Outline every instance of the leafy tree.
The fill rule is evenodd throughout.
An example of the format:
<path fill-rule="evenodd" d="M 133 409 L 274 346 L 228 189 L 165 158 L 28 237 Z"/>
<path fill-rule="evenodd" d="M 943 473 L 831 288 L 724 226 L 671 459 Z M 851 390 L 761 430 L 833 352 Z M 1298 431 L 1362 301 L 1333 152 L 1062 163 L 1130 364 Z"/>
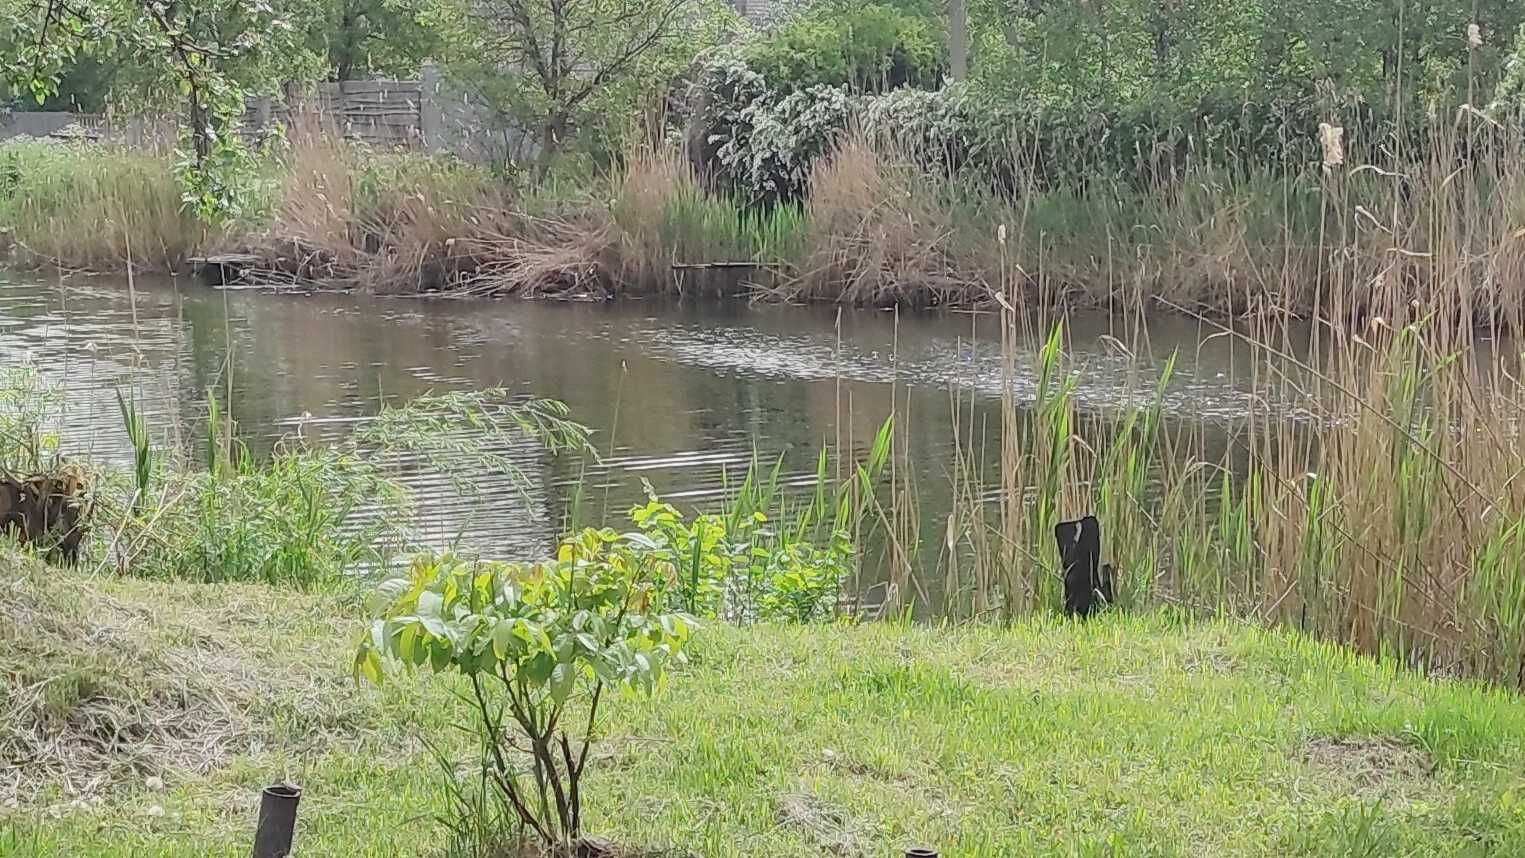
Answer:
<path fill-rule="evenodd" d="M 627 122 L 632 106 L 655 93 L 689 65 L 697 52 L 717 39 L 728 18 L 716 0 L 605 0 L 596 4 L 573 0 L 437 0 L 427 19 L 442 30 L 450 45 L 449 59 L 457 75 L 469 79 L 491 102 L 536 133 L 540 150 L 535 172 L 541 177 L 579 127 L 615 112 Z"/>
<path fill-rule="evenodd" d="M 157 101 L 169 95 L 166 86 L 185 100 L 195 163 L 202 166 L 234 118 L 242 113 L 245 92 L 296 76 L 299 69 L 311 66 L 310 57 L 296 47 L 295 33 L 287 18 L 266 0 L 177 0 L 0 0 L 0 34 L 20 49 L 0 57 L 0 78 L 14 93 L 27 92 L 40 104 L 55 92 L 77 57 L 124 62 L 138 70 L 142 94 Z"/>
<path fill-rule="evenodd" d="M 1507 113 L 1518 113 L 1525 110 L 1525 26 L 1523 24 L 1515 41 L 1514 49 L 1505 63 L 1505 70 L 1495 93 L 1491 108 L 1496 111 Z"/>
<path fill-rule="evenodd" d="M 817 5 L 793 17 L 750 45 L 746 52 L 746 62 L 777 90 L 793 91 L 814 86 L 844 86 L 863 91 L 881 91 L 907 86 L 930 88 L 939 85 L 946 66 L 943 27 L 936 15 L 887 3 L 851 2 Z"/>
<path fill-rule="evenodd" d="M 326 58 L 326 76 L 338 82 L 378 75 L 415 75 L 423 59 L 439 54 L 443 47 L 438 32 L 419 21 L 421 6 L 412 0 L 329 0 L 310 4 L 313 11 L 306 25 L 309 49 Z"/>

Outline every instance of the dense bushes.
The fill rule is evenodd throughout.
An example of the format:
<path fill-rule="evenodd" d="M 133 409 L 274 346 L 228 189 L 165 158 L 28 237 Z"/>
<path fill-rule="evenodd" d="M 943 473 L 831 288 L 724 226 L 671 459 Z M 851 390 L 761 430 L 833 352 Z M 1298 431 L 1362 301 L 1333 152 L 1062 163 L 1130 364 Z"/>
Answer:
<path fill-rule="evenodd" d="M 1504 72 L 1496 91 L 1491 108 L 1497 112 L 1517 114 L 1525 108 L 1525 25 L 1522 25 L 1514 43 L 1514 49 L 1504 63 Z"/>
<path fill-rule="evenodd" d="M 957 174 L 980 186 L 1009 193 L 1025 190 L 1122 185 L 1145 189 L 1200 171 L 1303 173 L 1319 163 L 1318 127 L 1323 121 L 1351 129 L 1348 138 L 1399 157 L 1426 158 L 1457 114 L 1408 100 L 1400 105 L 1337 100 L 1327 92 L 1290 90 L 1268 101 L 1254 101 L 1221 89 L 1209 89 L 1190 101 L 1178 103 L 1165 98 L 1105 99 L 1065 105 L 1005 100 L 979 81 L 951 84 L 933 91 L 904 88 L 882 93 L 859 93 L 848 87 L 819 84 L 800 90 L 776 83 L 736 54 L 725 54 L 709 60 L 698 80 L 705 92 L 694 120 L 703 146 L 691 152 L 713 178 L 753 200 L 801 199 L 811 164 L 850 129 L 896 151 L 934 174 Z M 1460 156 L 1481 142 L 1460 136 L 1445 141 Z"/>
<path fill-rule="evenodd" d="M 940 84 L 945 64 L 944 34 L 939 19 L 927 10 L 911 11 L 886 4 L 866 2 L 834 2 L 812 7 L 782 24 L 766 38 L 753 43 L 745 52 L 748 64 L 781 89 L 798 90 L 824 85 L 880 92 L 901 87 L 935 87 Z"/>

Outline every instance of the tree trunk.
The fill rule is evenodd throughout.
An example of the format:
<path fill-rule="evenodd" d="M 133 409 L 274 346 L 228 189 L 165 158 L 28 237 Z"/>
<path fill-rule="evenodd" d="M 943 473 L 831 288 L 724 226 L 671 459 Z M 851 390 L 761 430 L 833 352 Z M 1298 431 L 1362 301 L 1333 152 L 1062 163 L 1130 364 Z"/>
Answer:
<path fill-rule="evenodd" d="M 199 88 L 193 84 L 191 90 L 189 101 L 189 121 L 191 125 L 193 144 L 196 162 L 198 168 L 204 164 L 210 153 L 210 140 L 209 113 L 207 108 L 202 101 Z"/>
<path fill-rule="evenodd" d="M 564 122 L 562 117 L 550 117 L 542 126 L 540 138 L 540 148 L 537 156 L 534 174 L 537 181 L 543 180 L 547 176 L 556 156 L 559 152 Z"/>

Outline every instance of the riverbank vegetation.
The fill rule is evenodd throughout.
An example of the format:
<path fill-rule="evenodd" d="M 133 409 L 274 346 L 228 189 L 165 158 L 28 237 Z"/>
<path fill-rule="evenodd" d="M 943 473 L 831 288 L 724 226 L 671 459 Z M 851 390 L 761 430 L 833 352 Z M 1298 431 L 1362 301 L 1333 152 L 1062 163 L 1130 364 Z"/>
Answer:
<path fill-rule="evenodd" d="M 1364 313 L 1369 302 L 1359 284 L 1381 280 L 1403 283 L 1407 297 L 1468 310 L 1478 322 L 1516 315 L 1525 283 L 1525 209 L 1518 133 L 1469 114 L 1427 146 L 1430 155 L 1398 175 L 1375 147 L 1339 147 L 1340 162 L 1292 176 L 1205 166 L 1141 187 L 1099 183 L 1086 190 L 1040 187 L 1031 173 L 1016 196 L 981 188 L 958 176 L 930 174 L 903 145 L 863 131 L 848 133 L 808 169 L 806 199 L 756 207 L 735 193 L 716 194 L 676 149 L 632 151 L 606 176 L 580 188 L 508 184 L 488 171 L 440 158 L 378 155 L 322 136 L 307 136 L 270 165 L 270 186 L 252 207 L 256 221 L 209 231 L 180 212 L 167 161 L 108 151 L 12 146 L 2 156 L 25 168 L 2 210 L 22 254 L 64 268 L 112 269 L 133 260 L 144 269 L 174 269 L 197 251 L 253 252 L 258 259 L 246 277 L 262 285 L 373 290 L 382 294 L 452 294 L 563 297 L 710 294 L 875 306 L 994 308 L 1001 282 L 1020 281 L 1023 306 L 1157 308 L 1167 304 L 1222 316 L 1332 313 Z M 1468 139 L 1492 151 L 1454 170 L 1454 154 Z"/>
<path fill-rule="evenodd" d="M 178 158 L 76 143 L 0 147 L 0 219 L 25 261 L 67 268 L 175 267 L 191 254 L 236 249 L 257 284 L 389 293 L 593 297 L 713 293 L 870 306 L 978 308 L 999 323 L 999 411 L 980 419 L 965 389 L 952 391 L 950 507 L 927 510 L 899 400 L 872 443 L 826 449 L 811 487 L 785 491 L 763 462 L 715 510 L 676 509 L 660 501 L 566 523 L 544 558 L 463 558 L 409 541 L 406 496 L 377 462 L 396 451 L 461 478 L 515 475 L 504 448 L 529 442 L 543 455 L 587 455 L 588 433 L 555 403 L 457 391 L 397 406 L 331 445 L 290 438 L 267 457 L 250 456 L 211 392 L 201 451 L 154 437 L 121 396 L 133 467 L 94 472 L 85 568 L 65 573 L 17 558 L 0 594 L 0 741 L 9 770 L 0 850 L 109 855 L 127 843 L 171 855 L 241 850 L 246 796 L 276 775 L 298 775 L 310 789 L 311 848 L 321 854 L 393 854 L 441 847 L 426 813 L 441 815 L 452 854 L 477 855 L 526 833 L 565 853 L 582 832 L 702 854 L 884 853 L 923 839 L 951 853 L 1496 854 L 1520 841 L 1525 670 L 1525 453 L 1517 426 L 1525 396 L 1511 344 L 1525 326 L 1525 198 L 1518 4 L 1435 3 L 1412 27 L 1368 28 L 1373 10 L 1296 3 L 1102 10 L 1065 2 L 1022 14 L 971 2 L 965 41 L 923 4 L 816 4 L 742 36 L 733 48 L 680 44 L 648 19 L 578 48 L 617 85 L 586 90 L 561 66 L 518 78 L 481 63 L 489 38 L 523 59 L 540 19 L 475 27 L 500 0 L 427 9 L 451 76 L 473 81 L 542 146 L 533 160 L 470 165 L 446 154 L 371 151 L 300 117 L 256 154 L 232 134 L 235 98 L 275 73 L 249 53 L 178 64 L 197 123 Z M 1170 374 L 1120 412 L 1087 410 L 1077 392 L 1063 311 L 1080 305 L 1119 310 L 1110 347 L 1129 357 L 1148 347 L 1136 311 L 1165 308 L 1245 345 L 1243 418 L 1214 428 L 1166 415 Z M 1094 623 L 1064 623 L 1055 524 L 1094 512 L 1118 576 L 1117 602 Z M 0 444 L 44 447 L 34 375 L 0 391 Z M 134 36 L 137 51 L 186 45 L 187 31 L 161 20 Z M 33 69 L 73 62 L 45 20 Z M 396 680 L 356 693 L 343 675 Z M 632 127 L 611 119 L 660 102 Z M 1310 319 L 1306 343 L 1287 322 Z"/>
<path fill-rule="evenodd" d="M 1414 298 L 1457 303 L 1467 291 L 1479 320 L 1509 309 L 1522 289 L 1521 138 L 1517 7 L 1444 4 L 1394 30 L 1362 26 L 1363 8 L 1306 10 L 1291 3 L 1096 15 L 1069 3 L 1015 17 L 970 3 L 964 60 L 951 61 L 945 11 L 919 4 L 821 2 L 784 13 L 768 27 L 740 23 L 719 12 L 657 3 L 610 21 L 578 19 L 567 26 L 610 36 L 567 48 L 607 72 L 576 88 L 550 68 L 527 77 L 481 63 L 487 39 L 518 57 L 543 34 L 513 23 L 487 28 L 494 3 L 435 4 L 417 12 L 451 79 L 498 113 L 505 131 L 538 138 L 538 154 L 470 167 L 447 158 L 352 150 L 311 121 L 267 159 L 241 158 L 237 134 L 222 134 L 197 183 L 162 161 L 149 185 L 124 176 L 122 190 L 94 188 L 99 173 L 138 175 L 118 154 L 67 150 L 0 186 L 0 211 L 22 248 L 69 267 L 121 266 L 128 241 L 146 248 L 148 265 L 174 265 L 189 249 L 254 251 L 253 281 L 400 292 L 584 296 L 722 293 L 871 305 L 994 307 L 994 284 L 1022 279 L 1028 303 L 1154 308 L 1154 298 L 1220 315 L 1320 313 L 1324 298 L 1370 278 L 1399 278 Z M 267 67 L 230 62 L 225 81 L 256 92 L 273 74 L 323 66 L 316 51 L 306 62 Z M 165 206 L 172 171 L 188 208 L 220 224 L 212 234 L 185 228 Z M 145 217 L 112 216 L 121 193 L 142 194 Z M 681 13 L 707 22 L 683 41 L 666 25 Z M 270 14 L 320 28 L 322 20 L 272 7 Z M 1327 34 L 1371 31 L 1353 46 Z M 58 245 L 77 225 L 90 241 Z"/>

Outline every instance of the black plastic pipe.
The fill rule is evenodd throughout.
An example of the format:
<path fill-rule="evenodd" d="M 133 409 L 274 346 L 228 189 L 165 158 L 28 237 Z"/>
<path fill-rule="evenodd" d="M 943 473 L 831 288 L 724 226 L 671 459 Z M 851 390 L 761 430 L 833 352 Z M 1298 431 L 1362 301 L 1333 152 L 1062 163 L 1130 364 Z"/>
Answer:
<path fill-rule="evenodd" d="M 904 854 L 906 858 L 939 858 L 939 854 L 936 850 L 924 847 L 914 847 L 906 850 Z"/>
<path fill-rule="evenodd" d="M 300 787 L 286 782 L 265 788 L 262 793 L 257 826 L 254 842 L 253 858 L 286 858 L 290 854 L 295 828 L 298 804 L 302 792 Z"/>

